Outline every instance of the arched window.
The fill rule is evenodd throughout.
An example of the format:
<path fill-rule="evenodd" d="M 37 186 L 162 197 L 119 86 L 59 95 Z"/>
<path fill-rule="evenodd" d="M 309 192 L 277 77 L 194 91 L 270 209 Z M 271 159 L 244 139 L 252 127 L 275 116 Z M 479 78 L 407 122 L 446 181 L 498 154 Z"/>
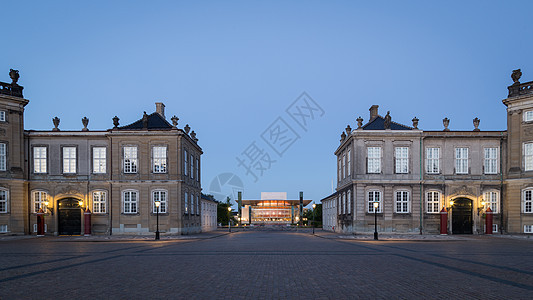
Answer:
<path fill-rule="evenodd" d="M 32 212 L 35 213 L 39 212 L 40 208 L 41 210 L 42 208 L 44 213 L 47 213 L 47 207 L 44 203 L 48 201 L 48 193 L 44 191 L 33 191 L 32 194 Z"/>
<path fill-rule="evenodd" d="M 93 213 L 98 214 L 107 212 L 107 192 L 105 191 L 93 191 L 92 195 L 93 205 Z"/>
<path fill-rule="evenodd" d="M 484 193 L 484 195 L 483 199 L 485 202 L 485 208 L 491 207 L 490 208 L 493 213 L 499 213 L 499 192 L 497 191 L 489 191 Z"/>

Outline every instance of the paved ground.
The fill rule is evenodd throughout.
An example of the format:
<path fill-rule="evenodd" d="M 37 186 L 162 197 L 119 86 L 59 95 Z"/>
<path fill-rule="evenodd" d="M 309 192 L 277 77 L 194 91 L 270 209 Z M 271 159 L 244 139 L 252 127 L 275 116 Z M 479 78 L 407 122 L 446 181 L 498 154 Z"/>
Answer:
<path fill-rule="evenodd" d="M 0 299 L 56 299 L 60 298 L 125 299 L 274 299 L 282 298 L 335 299 L 451 299 L 531 299 L 533 294 L 533 244 L 532 240 L 481 236 L 424 239 L 376 240 L 353 238 L 317 231 L 318 236 L 314 236 L 305 231 L 249 231 L 228 233 L 221 231 L 207 235 L 191 236 L 179 239 L 167 239 L 157 242 L 151 240 L 119 238 L 113 239 L 71 237 L 21 238 L 0 238 Z"/>

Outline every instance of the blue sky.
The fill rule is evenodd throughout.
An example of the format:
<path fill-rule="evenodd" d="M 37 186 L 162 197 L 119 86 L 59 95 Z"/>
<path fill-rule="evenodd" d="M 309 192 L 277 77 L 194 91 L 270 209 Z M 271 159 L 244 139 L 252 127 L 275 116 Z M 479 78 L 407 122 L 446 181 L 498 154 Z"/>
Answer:
<path fill-rule="evenodd" d="M 442 118 L 449 117 L 451 130 L 471 130 L 473 117 L 481 118 L 481 130 L 502 130 L 506 128 L 505 107 L 500 101 L 506 97 L 512 69 L 522 68 L 522 82 L 533 80 L 532 1 L 189 1 L 11 1 L 3 3 L 0 81 L 9 81 L 9 68 L 19 69 L 25 97 L 31 101 L 25 112 L 26 129 L 47 130 L 53 127 L 51 118 L 59 116 L 62 130 L 79 130 L 83 116 L 90 118 L 89 129 L 96 130 L 112 128 L 112 116 L 118 115 L 123 125 L 139 119 L 144 111 L 153 112 L 157 101 L 165 102 L 167 116 L 178 115 L 181 127 L 188 123 L 197 133 L 203 148 L 202 183 L 204 192 L 209 193 L 211 181 L 221 173 L 233 173 L 244 182 L 244 198 L 260 198 L 260 191 L 287 191 L 289 198 L 298 198 L 298 191 L 304 191 L 306 199 L 319 200 L 330 193 L 336 167 L 334 151 L 338 145 L 340 132 L 349 124 L 355 128 L 358 115 L 368 121 L 368 107 L 377 103 L 383 116 L 390 109 L 393 121 L 410 125 L 414 115 L 420 119 L 419 127 L 428 130 L 442 130 Z M 260 136 L 280 116 L 301 136 L 280 157 L 261 140 Z M 310 121 L 305 131 L 290 119 L 284 110 L 305 91 L 324 111 L 323 115 Z M 255 181 L 236 161 L 253 141 L 276 161 Z M 231 186 L 223 186 L 222 192 L 231 190 Z"/>

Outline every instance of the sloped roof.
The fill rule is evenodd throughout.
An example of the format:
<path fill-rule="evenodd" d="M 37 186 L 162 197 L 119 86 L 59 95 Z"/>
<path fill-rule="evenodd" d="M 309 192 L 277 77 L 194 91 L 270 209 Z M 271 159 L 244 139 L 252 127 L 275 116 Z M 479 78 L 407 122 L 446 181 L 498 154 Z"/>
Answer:
<path fill-rule="evenodd" d="M 378 115 L 363 126 L 362 127 L 363 130 L 385 130 L 384 122 L 385 120 L 382 116 Z M 413 128 L 408 126 L 397 123 L 391 120 L 391 124 L 390 129 L 393 130 L 412 130 Z"/>
<path fill-rule="evenodd" d="M 172 125 L 163 118 L 159 113 L 155 112 L 149 115 L 148 116 L 148 124 L 147 129 L 151 129 L 168 130 L 172 129 Z M 118 129 L 123 130 L 140 130 L 144 129 L 143 125 L 143 121 L 142 118 L 128 125 L 118 127 Z"/>

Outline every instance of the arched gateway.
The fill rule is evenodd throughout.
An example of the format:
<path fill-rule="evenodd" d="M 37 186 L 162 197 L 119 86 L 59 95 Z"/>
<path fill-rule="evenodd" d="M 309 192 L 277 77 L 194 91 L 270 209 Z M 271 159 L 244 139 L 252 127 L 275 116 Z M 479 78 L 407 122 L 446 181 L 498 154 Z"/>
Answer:
<path fill-rule="evenodd" d="M 472 213 L 472 200 L 465 198 L 458 198 L 453 200 L 454 202 L 452 209 L 452 234 L 473 234 Z"/>
<path fill-rule="evenodd" d="M 58 201 L 58 229 L 59 235 L 81 235 L 81 216 L 82 214 L 81 207 L 79 204 L 79 200 L 74 198 L 65 198 Z"/>

